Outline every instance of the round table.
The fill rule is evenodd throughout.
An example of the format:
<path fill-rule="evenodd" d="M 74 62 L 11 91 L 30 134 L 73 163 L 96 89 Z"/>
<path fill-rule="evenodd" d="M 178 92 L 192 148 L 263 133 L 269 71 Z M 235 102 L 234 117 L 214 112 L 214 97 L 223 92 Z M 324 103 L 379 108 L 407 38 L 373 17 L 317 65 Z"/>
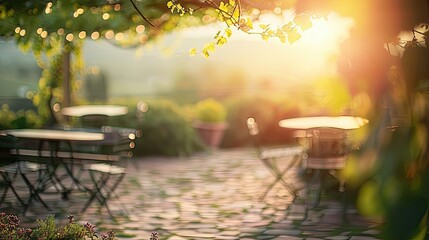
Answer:
<path fill-rule="evenodd" d="M 300 131 L 305 132 L 296 137 L 302 140 L 301 142 L 307 150 L 307 154 L 303 158 L 304 162 L 304 166 L 307 170 L 306 172 L 310 173 L 314 171 L 312 179 L 306 179 L 307 189 L 307 211 L 310 204 L 314 207 L 319 204 L 325 176 L 330 175 L 334 176 L 339 182 L 339 191 L 345 193 L 345 179 L 337 171 L 345 168 L 348 152 L 345 141 L 347 137 L 346 131 L 350 130 L 357 129 L 368 123 L 368 119 L 354 116 L 314 116 L 312 117 L 303 117 L 284 119 L 279 122 L 279 126 L 286 128 L 298 129 Z M 313 202 L 310 193 L 314 184 L 320 184 L 320 186 Z"/>
<path fill-rule="evenodd" d="M 126 106 L 114 105 L 84 105 L 80 106 L 76 106 L 66 107 L 61 110 L 61 113 L 66 116 L 75 117 L 81 117 L 91 115 L 103 115 L 112 117 L 113 116 L 119 116 L 124 115 L 128 113 L 128 109 Z"/>
<path fill-rule="evenodd" d="M 21 138 L 41 140 L 52 141 L 100 141 L 104 139 L 104 134 L 102 133 L 75 131 L 58 130 L 50 129 L 18 129 L 14 130 L 5 130 L 4 132 L 17 138 Z"/>
<path fill-rule="evenodd" d="M 356 129 L 361 127 L 368 123 L 368 120 L 364 118 L 352 116 L 315 116 L 311 117 L 303 117 L 284 119 L 279 122 L 279 126 L 286 128 L 301 129 L 324 128 L 335 128 L 347 130 Z"/>

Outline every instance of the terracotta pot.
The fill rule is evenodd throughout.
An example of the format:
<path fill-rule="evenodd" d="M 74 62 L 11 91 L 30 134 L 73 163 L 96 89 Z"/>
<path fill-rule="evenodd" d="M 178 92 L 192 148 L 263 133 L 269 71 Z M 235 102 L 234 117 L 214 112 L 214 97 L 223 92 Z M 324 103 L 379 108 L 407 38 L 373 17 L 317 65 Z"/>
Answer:
<path fill-rule="evenodd" d="M 193 126 L 197 131 L 201 139 L 206 146 L 213 148 L 217 148 L 220 144 L 223 137 L 224 133 L 228 126 L 228 124 L 224 122 L 214 123 L 197 121 L 193 123 Z"/>

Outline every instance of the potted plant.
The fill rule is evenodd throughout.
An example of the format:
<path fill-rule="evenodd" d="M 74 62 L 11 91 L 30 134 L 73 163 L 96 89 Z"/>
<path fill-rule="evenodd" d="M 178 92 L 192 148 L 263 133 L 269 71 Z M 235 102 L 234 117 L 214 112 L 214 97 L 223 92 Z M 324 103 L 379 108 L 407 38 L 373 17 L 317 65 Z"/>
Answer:
<path fill-rule="evenodd" d="M 193 126 L 197 131 L 201 138 L 204 144 L 212 148 L 217 148 L 221 141 L 225 130 L 228 126 L 226 122 L 227 111 L 225 107 L 218 101 L 212 98 L 208 98 L 203 100 L 196 103 L 194 110 L 194 119 Z"/>

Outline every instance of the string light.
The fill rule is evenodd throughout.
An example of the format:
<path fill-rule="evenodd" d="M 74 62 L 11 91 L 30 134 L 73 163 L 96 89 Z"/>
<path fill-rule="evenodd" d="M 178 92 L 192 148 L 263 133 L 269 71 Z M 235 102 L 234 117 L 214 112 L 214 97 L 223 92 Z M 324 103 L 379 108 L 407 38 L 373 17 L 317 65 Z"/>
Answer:
<path fill-rule="evenodd" d="M 66 40 L 70 42 L 73 41 L 74 37 L 75 36 L 71 33 L 70 33 L 66 35 Z"/>
<path fill-rule="evenodd" d="M 121 7 L 121 5 L 119 4 L 115 4 L 114 7 L 115 12 L 116 11 L 120 11 Z"/>
<path fill-rule="evenodd" d="M 94 40 L 96 40 L 100 37 L 100 33 L 96 31 L 91 34 L 91 38 Z"/>
<path fill-rule="evenodd" d="M 19 32 L 20 36 L 25 36 L 26 34 L 26 30 L 25 29 L 21 29 Z"/>
<path fill-rule="evenodd" d="M 124 38 L 124 34 L 122 33 L 118 33 L 115 35 L 115 39 L 118 41 L 122 41 Z"/>
<path fill-rule="evenodd" d="M 82 32 L 79 32 L 78 36 L 80 39 L 84 39 L 86 36 L 86 32 L 84 31 L 80 31 Z"/>
<path fill-rule="evenodd" d="M 16 27 L 15 29 L 15 33 L 18 34 L 20 33 L 21 29 L 20 27 Z"/>
<path fill-rule="evenodd" d="M 145 30 L 145 26 L 143 25 L 138 25 L 136 28 L 136 32 L 139 33 L 143 33 Z"/>
<path fill-rule="evenodd" d="M 52 4 L 53 6 L 52 2 L 48 2 L 45 9 L 45 13 L 48 14 L 52 13 Z"/>
<path fill-rule="evenodd" d="M 277 14 L 281 14 L 282 13 L 282 9 L 278 7 L 277 6 L 274 10 L 274 13 Z"/>
<path fill-rule="evenodd" d="M 144 35 L 139 38 L 140 43 L 146 43 L 148 40 L 148 36 L 146 35 Z"/>
<path fill-rule="evenodd" d="M 100 74 L 100 68 L 97 66 L 91 66 L 93 67 L 88 67 L 87 72 L 89 74 L 96 75 Z"/>
<path fill-rule="evenodd" d="M 34 97 L 34 93 L 31 91 L 27 91 L 25 95 L 27 99 L 32 99 Z"/>
<path fill-rule="evenodd" d="M 104 13 L 102 16 L 103 20 L 108 20 L 110 18 L 110 14 L 108 13 Z"/>
<path fill-rule="evenodd" d="M 41 35 L 40 34 L 43 32 L 43 28 L 39 28 L 36 30 L 37 34 Z"/>
<path fill-rule="evenodd" d="M 64 29 L 63 28 L 59 28 L 57 31 L 58 35 L 62 36 L 64 33 Z"/>
<path fill-rule="evenodd" d="M 74 17 L 76 18 L 80 15 L 84 13 L 84 9 L 82 8 L 78 8 L 73 14 Z"/>
<path fill-rule="evenodd" d="M 77 79 L 75 82 L 75 87 L 79 89 L 83 86 L 83 81 L 81 79 Z"/>
<path fill-rule="evenodd" d="M 252 15 L 260 15 L 261 13 L 262 12 L 258 9 L 253 9 L 252 11 Z"/>
<path fill-rule="evenodd" d="M 114 36 L 114 31 L 112 30 L 108 30 L 105 34 L 106 39 L 112 39 Z"/>
<path fill-rule="evenodd" d="M 46 31 L 42 31 L 40 35 L 41 35 L 42 38 L 46 38 L 48 34 L 49 33 L 45 30 Z"/>

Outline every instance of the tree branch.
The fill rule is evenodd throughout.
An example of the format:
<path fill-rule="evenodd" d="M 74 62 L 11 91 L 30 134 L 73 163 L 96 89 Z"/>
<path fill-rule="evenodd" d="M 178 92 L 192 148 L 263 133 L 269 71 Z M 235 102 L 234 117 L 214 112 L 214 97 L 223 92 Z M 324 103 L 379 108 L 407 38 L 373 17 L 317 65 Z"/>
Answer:
<path fill-rule="evenodd" d="M 143 19 L 144 20 L 150 25 L 150 26 L 155 27 L 155 25 L 151 23 L 149 19 L 143 15 L 139 9 L 138 8 L 133 1 L 134 0 L 130 0 L 130 1 L 132 4 L 134 8 L 139 14 Z"/>

